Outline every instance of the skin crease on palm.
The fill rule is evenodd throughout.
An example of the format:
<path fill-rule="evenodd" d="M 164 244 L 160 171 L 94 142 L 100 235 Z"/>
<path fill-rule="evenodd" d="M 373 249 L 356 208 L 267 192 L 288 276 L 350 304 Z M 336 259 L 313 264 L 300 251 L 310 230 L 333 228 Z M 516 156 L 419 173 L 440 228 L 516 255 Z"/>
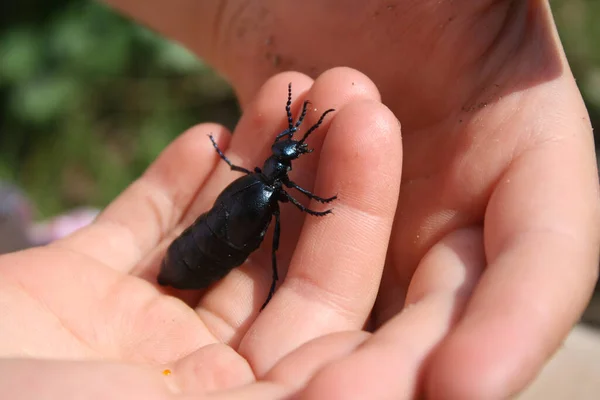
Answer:
<path fill-rule="evenodd" d="M 242 1 L 214 2 L 191 0 L 109 0 L 110 4 L 188 47 L 220 71 L 233 85 L 245 111 L 231 140 L 225 129 L 213 124 L 196 125 L 175 141 L 137 182 L 108 207 L 95 224 L 51 246 L 0 257 L 1 355 L 0 389 L 14 399 L 36 389 L 58 394 L 89 393 L 90 387 L 111 398 L 272 398 L 409 399 L 423 392 L 428 398 L 497 399 L 508 397 L 530 382 L 567 334 L 587 303 L 597 276 L 600 217 L 598 183 L 589 119 L 561 48 L 547 3 L 540 0 L 353 1 L 347 2 Z M 221 189 L 237 175 L 219 160 L 205 134 L 213 133 L 234 163 L 251 168 L 262 164 L 274 135 L 284 128 L 285 85 L 292 81 L 296 111 L 305 97 L 312 101 L 308 124 L 329 106 L 337 110 L 308 142 L 317 151 L 298 160 L 291 175 L 296 182 L 326 197 L 338 193 L 333 214 L 317 220 L 285 205 L 282 213 L 281 282 L 271 304 L 258 315 L 270 282 L 270 234 L 251 260 L 204 293 L 165 291 L 152 284 L 161 255 L 174 236 L 209 206 Z"/>

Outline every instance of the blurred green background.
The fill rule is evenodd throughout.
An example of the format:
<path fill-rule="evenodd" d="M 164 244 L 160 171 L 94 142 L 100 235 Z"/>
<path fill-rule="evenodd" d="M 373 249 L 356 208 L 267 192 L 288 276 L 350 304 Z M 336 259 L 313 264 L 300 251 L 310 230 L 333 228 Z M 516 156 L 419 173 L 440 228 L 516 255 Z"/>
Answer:
<path fill-rule="evenodd" d="M 26 0 L 21 2 L 5 2 L 0 5 L 0 179 L 18 184 L 34 202 L 40 219 L 80 205 L 103 207 L 139 175 L 167 144 L 189 126 L 204 121 L 215 121 L 233 128 L 240 113 L 230 87 L 191 53 L 93 1 L 57 0 L 38 1 Z M 552 0 L 552 4 L 564 45 L 595 127 L 600 126 L 600 0 Z"/>

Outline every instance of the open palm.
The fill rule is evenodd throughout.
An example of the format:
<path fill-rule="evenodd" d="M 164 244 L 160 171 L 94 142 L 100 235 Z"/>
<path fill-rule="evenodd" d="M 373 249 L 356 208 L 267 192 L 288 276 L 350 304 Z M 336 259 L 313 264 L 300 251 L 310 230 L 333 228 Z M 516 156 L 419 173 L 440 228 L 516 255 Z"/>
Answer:
<path fill-rule="evenodd" d="M 139 5 L 129 0 L 107 0 L 135 17 L 187 45 L 223 73 L 234 86 L 245 107 L 266 79 L 279 71 L 294 70 L 315 76 L 335 66 L 346 65 L 365 73 L 377 86 L 384 100 L 402 124 L 404 154 L 402 184 L 382 285 L 369 326 L 376 330 L 372 339 L 349 357 L 320 371 L 306 392 L 322 390 L 335 376 L 340 396 L 409 398 L 406 386 L 421 387 L 434 398 L 505 398 L 526 385 L 558 346 L 585 306 L 597 277 L 599 230 L 598 182 L 589 119 L 559 43 L 547 0 L 515 1 L 511 0 L 310 2 L 281 1 L 249 2 L 202 2 L 182 0 L 179 7 L 156 0 Z M 359 80 L 359 75 L 347 72 L 346 79 Z"/>
<path fill-rule="evenodd" d="M 232 138 L 222 127 L 208 123 L 192 128 L 175 141 L 150 168 L 101 214 L 91 226 L 50 245 L 0 257 L 2 326 L 0 333 L 0 353 L 5 357 L 22 357 L 38 360 L 12 364 L 6 373 L 16 389 L 37 367 L 45 384 L 59 389 L 96 387 L 111 398 L 128 398 L 126 392 L 160 398 L 178 394 L 199 394 L 240 387 L 262 399 L 300 387 L 322 365 L 345 354 L 367 338 L 362 330 L 376 298 L 397 202 L 401 169 L 400 127 L 395 118 L 379 101 L 374 85 L 364 77 L 354 82 L 333 71 L 316 81 L 295 73 L 282 74 L 267 82 L 245 113 Z M 252 168 L 266 159 L 276 134 L 284 129 L 287 83 L 292 81 L 295 95 L 293 110 L 297 111 L 305 98 L 312 102 L 305 125 L 312 125 L 322 110 L 333 106 L 337 110 L 308 141 L 315 152 L 296 161 L 292 177 L 298 184 L 328 196 L 338 193 L 334 213 L 322 218 L 306 217 L 292 206 L 282 206 L 282 243 L 278 254 L 282 277 L 287 276 L 266 310 L 258 312 L 271 284 L 270 236 L 250 260 L 204 293 L 169 290 L 156 286 L 157 268 L 167 245 L 199 214 L 210 207 L 217 194 L 237 175 L 218 156 L 207 136 L 212 133 L 234 163 Z M 92 377 L 99 372 L 121 377 L 108 384 Z M 321 339 L 288 356 L 295 347 L 316 338 Z M 247 385 L 263 379 L 271 380 L 271 386 Z"/>

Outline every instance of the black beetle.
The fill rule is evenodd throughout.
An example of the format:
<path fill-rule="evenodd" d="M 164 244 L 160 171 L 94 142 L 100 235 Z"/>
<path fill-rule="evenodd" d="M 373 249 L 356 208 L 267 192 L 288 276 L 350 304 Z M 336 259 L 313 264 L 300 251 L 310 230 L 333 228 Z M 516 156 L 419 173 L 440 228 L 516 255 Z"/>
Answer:
<path fill-rule="evenodd" d="M 183 289 L 198 289 L 205 288 L 224 277 L 235 267 L 240 265 L 259 247 L 270 224 L 271 218 L 275 216 L 275 224 L 272 248 L 272 283 L 266 300 L 262 306 L 261 311 L 272 298 L 278 278 L 276 258 L 280 234 L 280 217 L 279 202 L 290 202 L 302 211 L 314 216 L 322 216 L 331 213 L 331 209 L 321 212 L 309 210 L 284 190 L 283 186 L 296 189 L 311 199 L 324 203 L 332 202 L 338 197 L 322 198 L 299 186 L 289 179 L 288 174 L 293 160 L 304 154 L 312 152 L 305 142 L 309 135 L 321 125 L 326 115 L 335 110 L 329 109 L 323 113 L 317 123 L 310 128 L 299 141 L 292 139 L 305 118 L 309 101 L 304 101 L 300 117 L 294 125 L 290 109 L 292 93 L 290 83 L 288 87 L 288 98 L 286 106 L 289 127 L 277 135 L 271 149 L 273 154 L 264 162 L 262 169 L 256 168 L 252 171 L 232 164 L 219 148 L 211 135 L 209 137 L 220 157 L 230 166 L 231 170 L 241 172 L 246 175 L 235 180 L 220 193 L 211 209 L 203 214 L 177 238 L 170 245 L 163 260 L 157 280 L 160 285 Z"/>

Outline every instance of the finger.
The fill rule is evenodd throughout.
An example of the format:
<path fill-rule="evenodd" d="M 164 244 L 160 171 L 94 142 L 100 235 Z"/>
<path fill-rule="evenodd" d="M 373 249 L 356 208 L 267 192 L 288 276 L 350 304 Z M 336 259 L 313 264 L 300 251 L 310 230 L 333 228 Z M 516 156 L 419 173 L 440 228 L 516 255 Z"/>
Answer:
<path fill-rule="evenodd" d="M 292 113 L 297 118 L 303 99 L 303 95 L 310 87 L 313 80 L 304 75 L 292 72 L 277 75 L 266 82 L 254 101 L 244 111 L 229 144 L 226 149 L 218 139 L 218 145 L 233 164 L 252 170 L 256 166 L 260 166 L 271 153 L 270 148 L 276 135 L 287 128 L 286 104 L 288 83 L 292 82 Z M 251 259 L 229 273 L 222 281 L 218 282 L 206 291 L 186 291 L 176 297 L 187 297 L 187 303 L 193 307 L 197 307 L 199 316 L 207 323 L 222 342 L 231 343 L 239 340 L 238 331 L 245 330 L 253 310 L 246 305 L 252 302 L 253 274 L 260 274 L 261 265 L 251 262 L 252 254 Z M 224 161 L 219 160 L 210 177 L 199 192 L 177 227 L 171 234 L 170 241 L 194 221 L 198 216 L 212 207 L 215 199 L 227 185 L 243 175 L 232 171 Z M 198 304 L 202 294 L 216 292 L 216 295 L 204 296 L 202 305 Z M 269 271 L 263 271 L 265 277 Z"/>
<path fill-rule="evenodd" d="M 353 331 L 349 332 L 340 332 L 331 334 L 317 338 L 301 346 L 289 354 L 281 360 L 262 378 L 267 381 L 282 383 L 287 387 L 296 390 L 302 389 L 319 370 L 330 363 L 342 358 L 346 357 L 367 340 L 369 336 L 368 332 L 360 331 Z"/>
<path fill-rule="evenodd" d="M 307 216 L 287 276 L 271 302 L 251 327 L 238 349 L 249 361 L 258 375 L 267 371 L 278 359 L 304 343 L 314 338 L 338 331 L 359 330 L 364 326 L 374 302 L 381 277 L 398 197 L 402 162 L 400 128 L 395 116 L 381 103 L 371 100 L 356 100 L 341 109 L 332 123 L 322 152 L 316 191 L 328 195 L 338 192 L 338 198 L 333 205 L 333 213 L 320 218 Z M 319 206 L 314 201 L 310 207 L 321 209 L 331 205 Z M 318 91 L 319 81 L 314 86 Z"/>
<path fill-rule="evenodd" d="M 218 343 L 205 346 L 179 360 L 168 370 L 169 376 L 168 381 L 177 393 L 196 394 L 227 390 L 252 383 L 256 380 L 253 373 L 247 362 L 229 346 Z"/>
<path fill-rule="evenodd" d="M 431 248 L 417 268 L 407 296 L 407 307 L 378 330 L 352 354 L 319 370 L 303 392 L 303 399 L 333 398 L 354 399 L 376 398 L 411 399 L 415 397 L 419 385 L 422 366 L 431 352 L 444 337 L 461 311 L 485 263 L 481 230 L 477 228 L 468 228 L 451 233 Z"/>
<path fill-rule="evenodd" d="M 461 322 L 433 359 L 427 382 L 428 393 L 435 398 L 506 398 L 520 390 L 533 378 L 547 358 L 554 352 L 580 315 L 588 300 L 597 278 L 599 231 L 598 181 L 591 150 L 591 134 L 582 132 L 582 136 L 570 135 L 540 144 L 525 152 L 514 161 L 495 189 L 487 209 L 485 224 L 485 244 L 489 265 Z"/>
<path fill-rule="evenodd" d="M 199 315 L 210 324 L 213 332 L 225 342 L 236 347 L 247 328 L 267 296 L 272 276 L 271 260 L 272 232 L 268 232 L 260 249 L 251 254 L 247 262 L 232 271 L 203 297 L 198 309 Z M 240 129 L 235 133 L 230 149 L 231 154 L 249 154 L 259 166 L 269 154 L 275 135 L 287 127 L 287 119 L 284 108 L 287 95 L 287 84 L 293 76 L 300 78 L 300 85 L 293 81 L 292 89 L 299 86 L 301 93 L 307 78 L 297 75 L 281 74 L 271 79 L 261 91 L 256 101 L 246 113 L 240 123 Z M 364 98 L 366 93 L 373 93 L 377 97 L 376 90 L 370 81 L 360 73 L 353 71 L 354 80 L 346 79 L 340 87 L 330 92 L 321 89 L 317 92 L 301 95 L 292 106 L 299 110 L 305 98 L 311 100 L 311 106 L 299 135 L 315 123 L 325 109 L 332 107 L 339 109 L 355 98 Z M 280 280 L 283 280 L 302 225 L 304 215 L 290 204 L 281 206 L 282 233 L 277 257 Z M 310 147 L 316 149 L 314 153 L 302 157 L 293 163 L 294 171 L 289 175 L 295 182 L 308 189 L 312 188 L 317 163 L 319 162 L 319 142 L 327 130 L 332 119 L 326 118 L 322 125 L 308 140 Z M 207 185 L 208 190 L 213 190 L 206 198 L 214 198 L 232 178 L 218 175 L 221 171 L 217 169 L 215 177 L 217 189 L 211 186 L 212 180 Z M 259 126 L 246 125 L 257 119 L 256 115 L 260 116 L 261 123 L 269 125 L 269 130 Z M 332 82 L 340 85 L 339 77 L 333 74 Z M 256 157 L 257 147 L 262 147 L 262 154 Z M 334 195 L 336 189 L 334 185 L 330 190 Z M 225 173 L 232 175 L 225 165 Z M 277 103 L 279 107 L 273 108 L 272 103 Z M 284 97 L 280 94 L 284 87 Z M 297 119 L 298 111 L 294 115 Z"/>
<path fill-rule="evenodd" d="M 55 242 L 56 246 L 65 246 L 92 257 L 121 272 L 129 272 L 145 257 L 150 253 L 167 233 L 174 228 L 219 158 L 207 137 L 209 133 L 219 137 L 224 146 L 230 135 L 224 127 L 213 124 L 201 124 L 188 130 L 173 142 L 143 174 L 100 214 L 94 223 L 61 241 Z"/>

